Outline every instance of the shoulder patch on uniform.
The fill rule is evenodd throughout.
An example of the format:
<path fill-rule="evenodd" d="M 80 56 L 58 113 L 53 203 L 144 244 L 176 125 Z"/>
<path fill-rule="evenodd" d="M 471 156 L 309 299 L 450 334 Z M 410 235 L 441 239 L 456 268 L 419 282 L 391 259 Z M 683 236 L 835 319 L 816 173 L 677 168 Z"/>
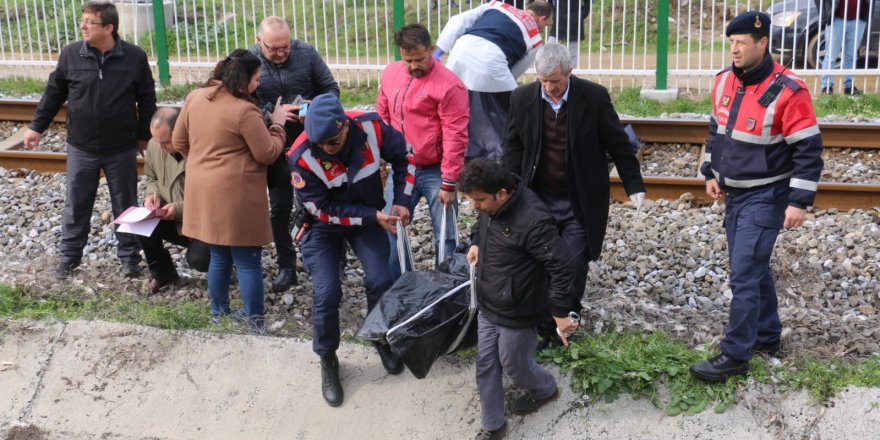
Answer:
<path fill-rule="evenodd" d="M 293 187 L 297 189 L 302 189 L 305 185 L 305 181 L 302 176 L 298 173 L 294 171 L 295 172 L 291 172 L 291 182 Z"/>

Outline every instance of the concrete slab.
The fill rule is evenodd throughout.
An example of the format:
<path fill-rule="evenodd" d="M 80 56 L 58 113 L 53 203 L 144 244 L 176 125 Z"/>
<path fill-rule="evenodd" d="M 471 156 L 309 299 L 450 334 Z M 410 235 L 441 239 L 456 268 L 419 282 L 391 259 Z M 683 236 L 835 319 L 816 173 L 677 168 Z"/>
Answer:
<path fill-rule="evenodd" d="M 0 436 L 3 436 L 28 409 L 32 399 L 37 392 L 43 372 L 51 356 L 53 343 L 65 325 L 58 323 L 32 322 L 21 322 L 5 320 L 0 323 Z"/>
<path fill-rule="evenodd" d="M 318 357 L 311 352 L 311 342 L 292 339 L 173 331 L 110 323 L 75 321 L 68 323 L 42 376 L 41 386 L 26 416 L 14 422 L 46 439 L 278 439 L 471 439 L 479 427 L 479 407 L 472 359 L 449 357 L 438 362 L 426 379 L 417 380 L 406 372 L 398 376 L 386 375 L 373 348 L 345 342 L 339 350 L 346 400 L 340 408 L 329 408 L 321 399 Z M 719 416 L 709 410 L 695 416 L 667 417 L 647 401 L 623 398 L 612 404 L 586 403 L 571 391 L 569 381 L 557 370 L 552 370 L 561 385 L 561 398 L 527 417 L 509 416 L 509 439 L 759 439 L 816 438 L 829 439 L 878 438 L 877 406 L 880 390 L 853 389 L 840 399 L 840 403 L 817 419 L 823 407 L 814 405 L 805 393 L 776 396 L 750 390 L 743 403 Z M 3 343 L 21 343 L 20 352 L 36 349 L 37 336 Z"/>
<path fill-rule="evenodd" d="M 678 96 L 678 88 L 671 88 L 663 90 L 653 89 L 642 89 L 640 92 L 640 97 L 647 99 L 653 100 L 658 102 L 663 103 L 674 101 Z"/>

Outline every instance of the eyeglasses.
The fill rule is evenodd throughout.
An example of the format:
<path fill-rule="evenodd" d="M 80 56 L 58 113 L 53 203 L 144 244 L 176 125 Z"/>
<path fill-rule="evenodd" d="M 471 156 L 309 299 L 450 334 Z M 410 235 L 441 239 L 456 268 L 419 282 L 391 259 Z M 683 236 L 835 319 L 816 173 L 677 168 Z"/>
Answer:
<path fill-rule="evenodd" d="M 80 20 L 80 23 L 85 25 L 88 26 L 99 25 L 103 25 L 105 24 L 101 22 L 97 22 L 93 21 L 90 19 L 85 18 Z"/>
<path fill-rule="evenodd" d="M 278 47 L 274 47 L 267 45 L 261 38 L 260 42 L 269 53 L 281 54 L 286 53 L 290 51 L 290 46 Z"/>

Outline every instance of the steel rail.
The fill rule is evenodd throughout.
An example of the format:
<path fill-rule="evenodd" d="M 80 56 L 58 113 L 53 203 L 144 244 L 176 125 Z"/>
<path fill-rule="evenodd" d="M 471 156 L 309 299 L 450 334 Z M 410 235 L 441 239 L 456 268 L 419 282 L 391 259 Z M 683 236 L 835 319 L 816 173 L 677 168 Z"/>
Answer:
<path fill-rule="evenodd" d="M 820 182 L 815 203 L 816 208 L 837 208 L 842 210 L 857 209 L 872 209 L 880 206 L 880 184 L 862 184 L 827 182 Z M 705 180 L 701 178 L 646 176 L 643 178 L 647 188 L 646 197 L 650 199 L 666 199 L 675 200 L 685 193 L 691 193 L 694 197 L 695 203 L 705 204 L 713 201 L 705 192 Z M 614 199 L 621 202 L 629 201 L 622 182 L 619 176 L 611 176 L 611 194 Z"/>
<path fill-rule="evenodd" d="M 24 168 L 40 172 L 55 173 L 61 173 L 66 172 L 67 156 L 65 153 L 52 152 L 40 152 L 15 150 L 16 151 L 0 151 L 0 166 L 9 169 L 13 169 Z M 137 157 L 138 175 L 143 174 L 143 166 L 144 162 L 142 157 Z"/>
<path fill-rule="evenodd" d="M 621 119 L 622 124 L 632 124 L 637 134 L 643 142 L 703 144 L 709 126 L 706 120 L 675 120 L 658 118 Z M 880 206 L 880 185 L 821 182 L 815 205 L 820 208 L 835 207 L 839 209 L 863 208 L 868 209 Z M 828 123 L 820 124 L 825 144 L 830 147 L 880 148 L 880 124 Z M 677 199 L 683 193 L 692 193 L 697 203 L 707 203 L 712 202 L 705 193 L 705 181 L 700 177 L 672 177 L 644 176 L 648 191 L 648 197 L 652 199 Z M 66 154 L 62 153 L 19 151 L 0 151 L 0 166 L 11 169 L 24 168 L 42 172 L 66 172 Z M 0 120 L 28 121 L 32 116 L 37 102 L 24 100 L 0 100 Z M 628 200 L 619 176 L 611 175 L 611 196 L 623 203 Z M 63 108 L 56 120 L 63 122 L 66 115 Z M 138 158 L 139 173 L 143 173 L 143 158 Z"/>

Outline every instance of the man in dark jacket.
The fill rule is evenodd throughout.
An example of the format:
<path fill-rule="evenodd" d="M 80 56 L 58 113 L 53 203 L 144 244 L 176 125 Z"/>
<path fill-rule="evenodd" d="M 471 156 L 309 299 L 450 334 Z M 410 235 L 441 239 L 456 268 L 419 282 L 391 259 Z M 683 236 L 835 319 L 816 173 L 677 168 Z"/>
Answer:
<path fill-rule="evenodd" d="M 301 110 L 303 105 L 296 98 L 309 101 L 318 95 L 328 93 L 339 96 L 339 87 L 327 66 L 313 47 L 301 41 L 292 39 L 289 25 L 282 17 L 270 16 L 262 20 L 256 44 L 249 49 L 260 58 L 262 66 L 260 84 L 254 94 L 262 108 L 268 124 L 268 115 L 272 113 L 277 99 L 281 95 L 283 104 L 289 115 L 285 127 L 286 137 L 285 150 L 268 170 L 268 181 L 270 208 L 270 217 L 277 256 L 278 274 L 270 285 L 273 292 L 287 291 L 291 285 L 297 284 L 296 263 L 296 253 L 290 231 L 290 221 L 293 208 L 294 191 L 291 186 L 286 157 L 286 152 L 291 144 L 303 131 Z"/>
<path fill-rule="evenodd" d="M 728 326 L 720 343 L 720 354 L 692 366 L 690 372 L 698 378 L 709 381 L 725 381 L 729 376 L 747 374 L 753 352 L 776 354 L 782 347 L 777 295 L 771 267 L 771 257 L 780 229 L 802 227 L 806 214 L 806 208 L 814 203 L 823 166 L 821 136 L 807 85 L 790 71 L 773 60 L 768 50 L 771 17 L 759 11 L 748 11 L 731 20 L 726 30 L 733 63 L 716 76 L 712 94 L 713 98 L 708 140 L 701 172 L 706 177 L 706 193 L 715 200 L 725 197 L 724 224 L 729 252 L 729 284 L 733 295 L 730 305 Z"/>
<path fill-rule="evenodd" d="M 490 159 L 475 159 L 466 166 L 460 181 L 461 191 L 469 196 L 480 213 L 472 232 L 472 245 L 467 256 L 469 263 L 478 265 L 477 296 L 480 313 L 478 320 L 478 351 L 476 363 L 476 378 L 481 401 L 482 429 L 477 438 L 502 438 L 506 430 L 502 375 L 505 371 L 528 393 L 512 402 L 511 411 L 519 415 L 529 414 L 558 397 L 558 388 L 552 375 L 536 363 L 533 356 L 537 344 L 536 327 L 551 311 L 563 342 L 567 345 L 566 337 L 577 329 L 578 321 L 569 317 L 571 302 L 569 296 L 574 277 L 571 255 L 556 231 L 555 221 L 536 194 L 522 184 L 498 162 Z"/>
<path fill-rule="evenodd" d="M 643 202 L 645 189 L 638 162 L 606 89 L 600 85 L 571 76 L 571 63 L 567 48 L 552 42 L 541 48 L 536 56 L 537 82 L 516 88 L 511 98 L 510 115 L 505 141 L 504 163 L 510 171 L 523 177 L 523 185 L 534 190 L 557 221 L 559 233 L 576 262 L 576 279 L 572 293 L 572 309 L 578 311 L 585 288 L 589 261 L 597 260 L 601 252 L 608 218 L 610 189 L 608 163 L 608 155 L 612 159 L 631 199 L 637 207 Z M 546 340 L 554 338 L 549 318 L 540 330 Z"/>
<path fill-rule="evenodd" d="M 88 1 L 83 5 L 80 28 L 84 39 L 62 48 L 55 70 L 50 74 L 45 92 L 24 137 L 25 148 L 32 149 L 38 146 L 41 136 L 64 103 L 68 101 L 67 126 L 67 195 L 63 214 L 59 261 L 55 274 L 59 279 L 67 278 L 80 263 L 91 226 L 90 222 L 101 171 L 106 175 L 114 217 L 129 207 L 137 205 L 137 150 L 144 151 L 150 138 L 149 124 L 156 107 L 154 83 L 146 55 L 140 48 L 121 40 L 117 34 L 119 17 L 114 5 L 109 2 Z M 138 242 L 132 234 L 117 234 L 117 255 L 123 262 L 123 275 L 134 277 L 140 273 Z"/>

